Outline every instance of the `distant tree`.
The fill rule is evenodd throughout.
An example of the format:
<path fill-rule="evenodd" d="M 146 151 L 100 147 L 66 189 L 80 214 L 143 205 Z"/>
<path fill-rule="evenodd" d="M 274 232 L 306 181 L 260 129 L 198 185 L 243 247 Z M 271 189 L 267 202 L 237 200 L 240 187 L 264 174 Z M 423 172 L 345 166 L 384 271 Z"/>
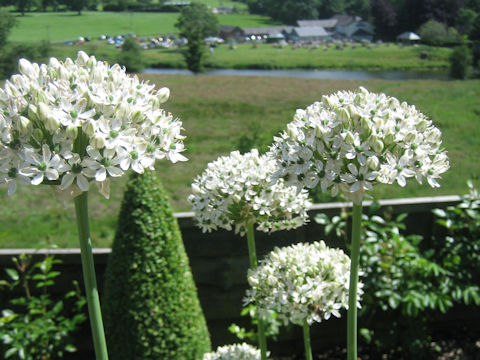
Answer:
<path fill-rule="evenodd" d="M 462 45 L 456 47 L 452 53 L 450 57 L 450 75 L 455 78 L 460 79 L 465 79 L 468 77 L 470 68 L 472 64 L 472 55 L 471 51 L 468 47 L 464 42 Z"/>
<path fill-rule="evenodd" d="M 64 0 L 62 1 L 66 6 L 67 4 L 67 8 L 72 11 L 77 11 L 78 15 L 81 15 L 83 10 L 88 7 L 88 6 L 90 2 L 89 0 Z"/>
<path fill-rule="evenodd" d="M 454 45 L 459 43 L 461 39 L 457 31 L 452 27 L 448 27 L 444 24 L 434 20 L 429 20 L 418 29 L 418 33 L 420 36 L 423 42 L 429 45 L 438 46 Z"/>
<path fill-rule="evenodd" d="M 370 0 L 346 0 L 345 3 L 345 13 L 352 15 L 360 16 L 361 18 L 366 20 L 369 18 L 370 10 Z"/>
<path fill-rule="evenodd" d="M 393 40 L 398 33 L 397 10 L 390 1 L 384 0 L 371 0 L 371 13 L 373 18 L 373 22 L 375 26 L 377 36 L 378 36 L 385 40 Z"/>
<path fill-rule="evenodd" d="M 188 41 L 187 50 L 184 55 L 188 68 L 195 73 L 201 72 L 203 67 L 202 61 L 205 51 L 205 44 L 204 39 L 205 37 L 217 35 L 219 26 L 217 17 L 210 11 L 206 5 L 194 1 L 191 5 L 183 8 L 176 24 L 175 25 L 180 31 L 180 35 L 185 37 Z"/>
<path fill-rule="evenodd" d="M 34 3 L 34 0 L 19 0 L 16 2 L 17 8 L 17 10 L 24 16 L 26 11 L 29 10 Z"/>
<path fill-rule="evenodd" d="M 456 21 L 456 27 L 458 31 L 462 34 L 467 34 L 468 36 L 473 29 L 473 28 L 476 18 L 477 20 L 478 15 L 476 12 L 470 9 L 462 9 L 460 11 Z"/>
<path fill-rule="evenodd" d="M 17 21 L 15 17 L 12 16 L 9 12 L 4 9 L 0 9 L 0 48 L 3 48 L 7 42 L 7 39 L 13 27 L 17 25 Z"/>
<path fill-rule="evenodd" d="M 471 40 L 480 41 L 480 13 L 476 18 L 473 24 L 472 23 L 472 28 L 470 32 L 469 37 Z"/>
<path fill-rule="evenodd" d="M 135 39 L 131 37 L 127 37 L 124 42 L 122 46 L 122 50 L 118 58 L 118 63 L 121 65 L 126 67 L 127 72 L 132 73 L 137 73 L 143 71 L 144 65 L 142 59 L 141 48 Z"/>
<path fill-rule="evenodd" d="M 324 0 L 319 2 L 318 7 L 318 11 L 320 18 L 328 18 L 335 14 L 340 14 L 344 13 L 345 7 L 345 5 L 344 0 Z"/>

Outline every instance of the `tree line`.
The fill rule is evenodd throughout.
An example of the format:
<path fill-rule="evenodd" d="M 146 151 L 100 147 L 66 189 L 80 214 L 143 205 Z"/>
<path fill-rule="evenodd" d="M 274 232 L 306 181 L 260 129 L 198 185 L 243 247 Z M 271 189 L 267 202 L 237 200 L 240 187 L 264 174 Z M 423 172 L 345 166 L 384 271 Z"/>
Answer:
<path fill-rule="evenodd" d="M 287 24 L 294 25 L 298 19 L 326 19 L 335 14 L 342 14 L 355 15 L 372 22 L 375 27 L 377 36 L 384 40 L 392 40 L 400 33 L 406 31 L 417 31 L 422 25 L 432 21 L 441 24 L 445 27 L 454 29 L 461 35 L 466 35 L 477 39 L 480 34 L 480 0 L 285 0 L 281 1 L 275 0 L 238 0 L 247 4 L 250 12 L 268 16 L 277 21 Z"/>

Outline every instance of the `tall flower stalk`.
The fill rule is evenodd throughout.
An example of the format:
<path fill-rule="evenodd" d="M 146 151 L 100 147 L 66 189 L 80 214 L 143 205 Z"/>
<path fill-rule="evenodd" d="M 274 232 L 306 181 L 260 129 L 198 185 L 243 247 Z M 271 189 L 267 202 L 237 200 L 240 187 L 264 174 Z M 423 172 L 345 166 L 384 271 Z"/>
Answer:
<path fill-rule="evenodd" d="M 428 118 L 413 106 L 383 94 L 371 93 L 361 86 L 356 92 L 342 91 L 326 96 L 303 110 L 297 110 L 293 121 L 287 125 L 287 130 L 275 139 L 269 155 L 277 159 L 277 169 L 272 177 L 274 181 L 281 180 L 300 189 L 319 186 L 324 192 L 329 191 L 335 197 L 340 191 L 353 202 L 354 211 L 352 241 L 350 250 L 352 263 L 350 280 L 348 326 L 347 334 L 348 360 L 357 360 L 357 345 L 356 284 L 358 280 L 358 262 L 360 242 L 360 224 L 362 203 L 367 191 L 372 190 L 376 183 L 397 184 L 403 187 L 409 178 L 415 178 L 421 185 L 425 180 L 431 187 L 439 187 L 438 178 L 450 167 L 446 153 L 441 147 L 441 133 Z"/>
<path fill-rule="evenodd" d="M 108 198 L 110 178 L 120 177 L 129 169 L 141 174 L 145 169 L 154 169 L 156 160 L 166 158 L 172 162 L 184 161 L 181 122 L 159 106 L 169 98 L 169 90 L 165 88 L 155 91 L 154 86 L 127 75 L 119 65 L 110 66 L 89 56 L 83 52 L 79 52 L 76 60 L 67 59 L 64 63 L 52 57 L 48 64 L 39 65 L 23 59 L 19 60 L 20 74 L 13 75 L 0 90 L 0 182 L 6 184 L 10 195 L 14 193 L 18 184 L 52 185 L 54 192 L 65 202 L 74 198 L 81 251 L 82 264 L 94 345 L 97 359 L 108 360 L 94 268 L 88 217 L 87 195 L 91 184 L 95 183 L 102 194 Z"/>
<path fill-rule="evenodd" d="M 305 350 L 305 356 L 307 360 L 313 360 L 310 338 L 310 327 L 312 323 L 327 320 L 332 316 L 340 317 L 340 309 L 347 308 L 348 290 L 348 280 L 350 268 L 350 260 L 342 250 L 329 248 L 324 241 L 309 243 L 299 243 L 288 247 L 276 248 L 263 259 L 257 268 L 249 270 L 248 279 L 251 288 L 247 292 L 246 300 L 257 304 L 260 313 L 275 310 L 278 315 L 278 319 L 286 324 L 291 323 L 301 326 L 303 330 Z"/>
<path fill-rule="evenodd" d="M 255 148 L 250 152 L 242 155 L 237 151 L 232 152 L 229 156 L 223 156 L 208 164 L 207 168 L 201 175 L 197 176 L 192 185 L 192 193 L 188 199 L 195 214 L 196 223 L 204 232 L 220 229 L 224 229 L 247 236 L 247 241 L 251 268 L 257 268 L 257 258 L 254 233 L 255 229 L 266 232 L 291 229 L 302 225 L 308 220 L 306 211 L 309 204 L 306 190 L 298 193 L 295 188 L 288 186 L 281 180 L 272 186 L 270 177 L 275 167 L 275 160 L 260 154 Z M 259 344 L 262 360 L 266 359 L 267 353 L 267 345 L 263 317 L 259 313 L 258 322 L 258 330 Z"/>

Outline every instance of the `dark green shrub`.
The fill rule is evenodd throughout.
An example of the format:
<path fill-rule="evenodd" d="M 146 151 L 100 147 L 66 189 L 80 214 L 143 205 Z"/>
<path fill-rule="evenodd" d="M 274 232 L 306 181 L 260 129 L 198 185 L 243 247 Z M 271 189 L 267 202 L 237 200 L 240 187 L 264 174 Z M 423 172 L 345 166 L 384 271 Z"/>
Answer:
<path fill-rule="evenodd" d="M 450 57 L 450 74 L 453 78 L 460 79 L 465 79 L 468 77 L 471 65 L 472 65 L 472 54 L 469 48 L 466 44 L 462 44 L 462 45 L 455 48 Z"/>
<path fill-rule="evenodd" d="M 445 313 L 456 304 L 475 305 L 480 307 L 480 289 L 478 285 L 479 273 L 478 268 L 480 244 L 479 230 L 480 218 L 480 199 L 477 192 L 457 207 L 435 211 L 441 226 L 448 226 L 450 235 L 441 234 L 432 239 L 425 239 L 418 235 L 404 235 L 406 228 L 403 222 L 407 214 L 399 215 L 393 220 L 388 212 L 383 218 L 377 215 L 378 205 L 373 205 L 362 218 L 362 237 L 360 267 L 364 274 L 361 279 L 364 284 L 364 294 L 361 301 L 362 309 L 359 313 L 360 333 L 373 358 L 381 358 L 383 353 L 395 358 L 422 359 L 431 359 L 435 357 L 432 342 L 433 329 L 428 324 L 435 314 Z M 325 215 L 319 215 L 315 220 L 324 226 L 327 234 L 333 232 L 347 241 L 349 237 L 348 212 L 343 212 L 329 220 Z"/>
<path fill-rule="evenodd" d="M 140 360 L 144 359 L 181 360 L 201 359 L 204 353 L 210 351 L 210 340 L 204 317 L 198 300 L 195 286 L 177 222 L 173 215 L 167 196 L 155 173 L 150 171 L 141 175 L 134 174 L 130 177 L 122 205 L 111 255 L 108 261 L 104 289 L 103 306 L 107 341 L 110 357 L 116 360 Z"/>
<path fill-rule="evenodd" d="M 436 46 L 449 46 L 454 45 L 460 43 L 461 38 L 456 30 L 452 27 L 448 27 L 444 24 L 434 20 L 430 20 L 425 23 L 418 28 L 418 33 L 421 37 L 421 41 L 426 44 Z"/>
<path fill-rule="evenodd" d="M 138 73 L 142 71 L 144 67 L 142 53 L 142 49 L 133 37 L 127 37 L 123 43 L 121 52 L 118 58 L 118 63 L 121 65 L 126 67 L 127 72 L 132 73 Z"/>
<path fill-rule="evenodd" d="M 0 78 L 4 79 L 13 74 L 18 73 L 18 60 L 21 58 L 25 58 L 31 62 L 44 63 L 48 60 L 51 49 L 49 42 L 43 42 L 39 44 L 24 44 L 8 45 L 4 48 L 0 50 Z"/>
<path fill-rule="evenodd" d="M 13 259 L 17 269 L 5 269 L 10 281 L 0 281 L 0 289 L 5 288 L 9 291 L 21 291 L 25 294 L 10 300 L 11 309 L 3 309 L 0 318 L 0 353 L 4 359 L 41 360 L 48 360 L 61 358 L 67 352 L 76 352 L 72 335 L 86 319 L 83 309 L 86 303 L 85 298 L 81 294 L 78 283 L 74 283 L 76 289 L 67 293 L 62 300 L 54 300 L 48 291 L 55 286 L 55 279 L 61 274 L 54 270 L 54 265 L 62 262 L 51 256 L 47 256 L 42 260 L 32 264 L 32 255 L 22 255 Z M 68 313 L 64 307 L 72 308 Z"/>

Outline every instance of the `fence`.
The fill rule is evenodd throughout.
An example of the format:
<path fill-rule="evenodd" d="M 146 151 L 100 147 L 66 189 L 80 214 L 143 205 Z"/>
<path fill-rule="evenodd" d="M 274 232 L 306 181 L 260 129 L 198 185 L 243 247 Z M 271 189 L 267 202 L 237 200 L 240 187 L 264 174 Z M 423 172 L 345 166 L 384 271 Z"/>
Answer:
<path fill-rule="evenodd" d="M 228 327 L 232 322 L 248 325 L 248 319 L 239 317 L 246 288 L 246 274 L 249 263 L 246 239 L 223 230 L 205 234 L 195 227 L 192 213 L 176 213 L 182 233 L 183 239 L 197 287 L 199 297 L 209 328 L 214 346 L 238 341 L 235 336 L 229 333 Z M 324 236 L 322 227 L 313 221 L 316 214 L 323 213 L 332 216 L 339 213 L 342 209 L 352 205 L 348 203 L 328 203 L 315 205 L 309 211 L 311 221 L 307 225 L 292 231 L 283 231 L 270 234 L 256 233 L 259 258 L 276 247 L 286 246 L 298 242 L 308 242 L 323 239 L 331 246 L 345 248 L 343 240 Z M 431 235 L 434 223 L 431 210 L 435 208 L 443 208 L 460 202 L 459 196 L 443 196 L 437 197 L 400 199 L 379 201 L 383 209 L 390 208 L 393 214 L 406 212 L 410 215 L 405 220 L 411 232 L 427 237 Z M 80 253 L 79 249 L 64 249 L 35 251 L 31 249 L 0 249 L 0 277 L 5 272 L 1 269 L 13 266 L 11 258 L 22 253 L 35 253 L 35 256 L 44 256 L 47 252 L 53 254 L 64 262 L 57 269 L 63 273 L 52 290 L 59 295 L 69 291 L 73 279 L 82 280 Z M 345 342 L 345 318 L 332 320 L 311 327 L 314 347 L 334 346 Z M 303 345 L 300 327 L 282 333 L 278 342 L 274 345 L 276 351 L 291 353 L 296 350 L 301 353 Z M 94 255 L 99 289 L 102 290 L 103 276 L 111 249 L 94 249 Z M 92 350 L 89 333 L 89 326 L 86 322 L 78 338 L 79 353 L 76 358 L 86 358 L 84 353 Z M 0 293 L 0 309 L 4 308 L 11 293 Z"/>

